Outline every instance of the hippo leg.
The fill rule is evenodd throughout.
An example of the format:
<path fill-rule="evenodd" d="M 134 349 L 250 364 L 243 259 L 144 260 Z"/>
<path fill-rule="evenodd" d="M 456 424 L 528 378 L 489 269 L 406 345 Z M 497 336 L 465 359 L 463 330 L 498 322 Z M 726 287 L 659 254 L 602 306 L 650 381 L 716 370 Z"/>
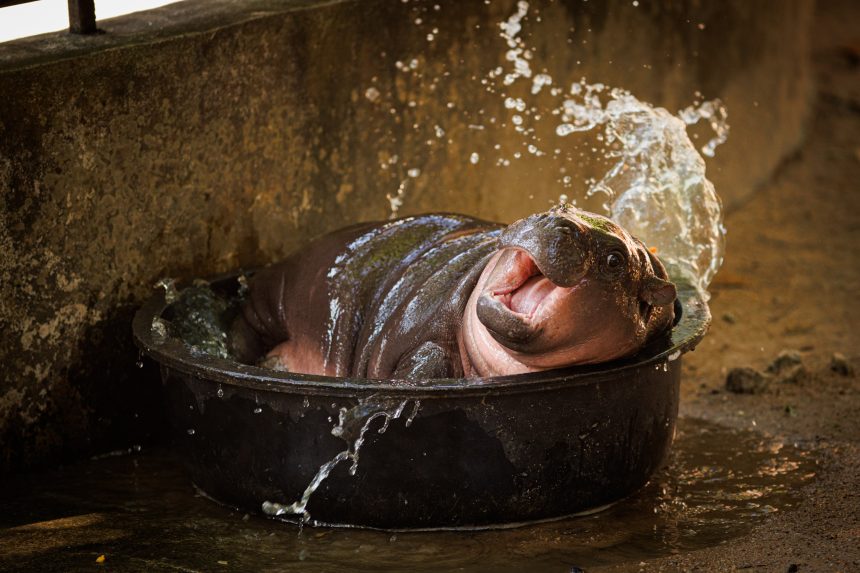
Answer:
<path fill-rule="evenodd" d="M 452 377 L 458 375 L 454 367 L 455 362 L 450 352 L 438 344 L 429 341 L 422 344 L 401 358 L 393 374 L 394 378 L 417 380 L 418 379 L 441 378 Z"/>

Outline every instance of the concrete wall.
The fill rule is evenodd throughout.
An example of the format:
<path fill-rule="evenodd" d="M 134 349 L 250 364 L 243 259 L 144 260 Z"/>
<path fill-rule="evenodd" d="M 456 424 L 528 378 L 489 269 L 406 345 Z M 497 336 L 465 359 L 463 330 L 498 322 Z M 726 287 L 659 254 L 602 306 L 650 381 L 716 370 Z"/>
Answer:
<path fill-rule="evenodd" d="M 500 86 L 490 91 L 480 81 L 496 66 L 509 66 L 497 24 L 517 10 L 512 0 L 448 1 L 241 2 L 191 0 L 173 7 L 100 23 L 107 33 L 93 37 L 46 36 L 0 46 L 0 473 L 149 440 L 163 429 L 157 373 L 151 365 L 139 370 L 130 334 L 130 316 L 158 278 L 203 276 L 278 259 L 308 237 L 359 219 L 385 218 L 390 210 L 385 196 L 406 181 L 402 213 L 452 209 L 505 220 L 543 208 L 562 191 L 560 165 L 525 154 L 522 136 L 513 130 Z M 731 138 L 709 165 L 709 173 L 729 205 L 741 201 L 798 144 L 809 107 L 808 26 L 811 8 L 809 0 L 764 3 L 690 0 L 578 2 L 535 0 L 522 32 L 534 49 L 533 70 L 545 68 L 566 87 L 580 77 L 630 89 L 642 99 L 676 110 L 692 102 L 694 92 L 724 99 L 730 111 Z M 565 168 L 575 176 L 593 168 L 587 154 Z M 547 147 L 570 145 L 553 139 L 550 122 L 538 126 Z"/>

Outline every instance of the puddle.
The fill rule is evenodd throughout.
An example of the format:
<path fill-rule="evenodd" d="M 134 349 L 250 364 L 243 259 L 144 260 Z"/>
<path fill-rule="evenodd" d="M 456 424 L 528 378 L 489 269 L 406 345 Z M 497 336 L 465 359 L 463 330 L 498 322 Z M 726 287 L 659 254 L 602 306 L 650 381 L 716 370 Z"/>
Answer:
<path fill-rule="evenodd" d="M 7 480 L 0 489 L 0 570 L 39 571 L 66 571 L 92 567 L 98 555 L 106 555 L 105 565 L 124 571 L 404 571 L 430 571 L 456 569 L 467 571 L 560 571 L 641 560 L 713 546 L 745 534 L 771 514 L 792 509 L 800 500 L 799 488 L 813 478 L 817 466 L 811 454 L 783 442 L 697 420 L 681 418 L 670 462 L 642 491 L 597 515 L 505 530 L 474 532 L 402 533 L 304 528 L 230 511 L 197 495 L 177 462 L 162 448 L 124 456 L 110 456 L 49 472 Z"/>

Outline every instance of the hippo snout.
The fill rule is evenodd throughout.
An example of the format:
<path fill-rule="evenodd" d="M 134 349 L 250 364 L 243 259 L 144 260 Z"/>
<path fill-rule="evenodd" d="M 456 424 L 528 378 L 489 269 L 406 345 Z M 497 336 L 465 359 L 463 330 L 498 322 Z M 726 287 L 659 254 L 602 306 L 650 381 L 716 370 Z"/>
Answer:
<path fill-rule="evenodd" d="M 551 212 L 530 216 L 511 225 L 502 233 L 499 240 L 501 248 L 515 248 L 524 250 L 531 256 L 541 273 L 558 286 L 569 287 L 578 283 L 587 272 L 589 259 L 590 243 L 587 228 L 573 220 Z"/>

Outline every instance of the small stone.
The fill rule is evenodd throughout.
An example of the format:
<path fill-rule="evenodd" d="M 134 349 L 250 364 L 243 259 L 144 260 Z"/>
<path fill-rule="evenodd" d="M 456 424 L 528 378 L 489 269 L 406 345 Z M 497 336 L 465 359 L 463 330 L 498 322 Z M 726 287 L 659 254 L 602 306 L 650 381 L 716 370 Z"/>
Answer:
<path fill-rule="evenodd" d="M 799 569 L 798 565 L 793 563 L 788 566 L 787 573 L 798 573 Z"/>
<path fill-rule="evenodd" d="M 777 380 L 781 383 L 800 384 L 805 382 L 810 378 L 810 374 L 806 367 L 802 364 L 798 364 L 778 372 Z"/>
<path fill-rule="evenodd" d="M 784 350 L 779 353 L 777 357 L 767 368 L 767 373 L 778 374 L 788 369 L 802 364 L 802 358 L 799 352 L 792 350 Z"/>
<path fill-rule="evenodd" d="M 727 312 L 722 315 L 722 317 L 723 321 L 729 324 L 735 324 L 737 321 L 735 317 L 732 313 Z"/>
<path fill-rule="evenodd" d="M 770 383 L 770 377 L 750 367 L 741 367 L 731 369 L 728 373 L 725 385 L 728 391 L 739 394 L 758 394 L 764 392 Z"/>
<path fill-rule="evenodd" d="M 849 377 L 853 377 L 855 373 L 852 365 L 844 355 L 840 353 L 834 353 L 831 358 L 830 366 L 830 370 L 842 376 Z"/>

